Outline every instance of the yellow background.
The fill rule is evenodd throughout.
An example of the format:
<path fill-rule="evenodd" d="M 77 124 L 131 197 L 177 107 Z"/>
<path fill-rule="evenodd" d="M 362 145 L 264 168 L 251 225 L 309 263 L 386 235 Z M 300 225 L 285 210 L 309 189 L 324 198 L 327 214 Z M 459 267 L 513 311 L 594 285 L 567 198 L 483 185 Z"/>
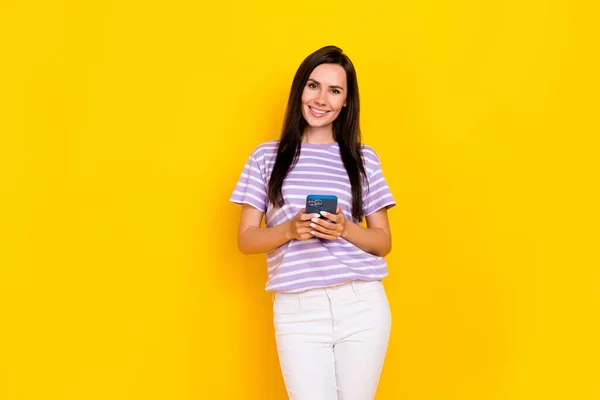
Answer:
<path fill-rule="evenodd" d="M 237 251 L 235 238 L 240 208 L 227 201 L 245 161 L 255 145 L 278 136 L 293 74 L 306 55 L 324 45 L 336 44 L 345 50 L 357 67 L 361 92 L 363 140 L 377 150 L 398 205 L 390 211 L 394 249 L 388 258 L 391 273 L 385 282 L 393 312 L 392 336 L 377 399 L 600 399 L 599 259 L 598 64 L 598 2 L 560 0 L 352 2 L 215 2 L 209 6 L 194 1 L 0 1 L 0 399 L 285 399 L 273 336 L 271 298 L 264 290 L 266 271 L 264 256 L 243 256 Z"/>

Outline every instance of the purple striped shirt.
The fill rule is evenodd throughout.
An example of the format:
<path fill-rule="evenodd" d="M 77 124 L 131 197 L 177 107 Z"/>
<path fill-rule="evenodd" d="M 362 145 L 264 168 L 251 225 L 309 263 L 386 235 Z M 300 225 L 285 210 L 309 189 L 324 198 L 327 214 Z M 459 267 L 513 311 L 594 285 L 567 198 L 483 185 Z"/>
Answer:
<path fill-rule="evenodd" d="M 301 153 L 296 165 L 292 168 L 283 183 L 282 191 L 285 206 L 275 209 L 267 197 L 267 186 L 276 158 L 278 139 L 257 146 L 246 163 L 229 201 L 240 204 L 246 203 L 266 213 L 266 226 L 271 227 L 291 220 L 306 204 L 306 197 L 310 194 L 333 195 L 338 196 L 338 205 L 348 220 L 352 220 L 351 209 L 351 185 L 340 155 L 338 144 L 302 144 Z M 313 238 L 303 241 L 293 239 L 267 254 L 268 272 L 266 291 L 295 292 L 337 285 L 354 280 L 374 281 L 383 279 L 389 273 L 385 259 L 366 252 L 341 237 L 335 240 Z M 365 217 L 384 207 L 390 208 L 396 204 L 382 172 L 379 158 L 371 147 L 362 144 L 362 151 L 369 186 L 363 185 L 363 208 Z"/>

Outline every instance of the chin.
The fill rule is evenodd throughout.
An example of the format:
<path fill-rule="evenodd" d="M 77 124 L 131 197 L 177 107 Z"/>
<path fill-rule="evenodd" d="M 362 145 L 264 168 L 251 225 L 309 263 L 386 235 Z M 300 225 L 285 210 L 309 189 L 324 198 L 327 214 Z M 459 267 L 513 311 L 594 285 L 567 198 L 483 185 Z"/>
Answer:
<path fill-rule="evenodd" d="M 321 127 L 329 125 L 333 123 L 335 119 L 328 118 L 326 119 L 317 119 L 313 117 L 311 116 L 313 115 L 303 115 L 304 118 L 308 125 L 312 127 Z"/>
<path fill-rule="evenodd" d="M 307 120 L 308 125 L 309 125 L 312 127 L 323 127 L 331 124 L 333 122 L 331 121 L 311 121 Z"/>

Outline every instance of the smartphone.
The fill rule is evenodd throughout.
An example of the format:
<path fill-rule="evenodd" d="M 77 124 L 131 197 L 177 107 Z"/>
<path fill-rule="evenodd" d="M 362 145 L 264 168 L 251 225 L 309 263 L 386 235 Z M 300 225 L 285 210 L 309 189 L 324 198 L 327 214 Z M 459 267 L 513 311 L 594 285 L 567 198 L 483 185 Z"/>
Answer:
<path fill-rule="evenodd" d="M 320 195 L 315 194 L 311 195 L 308 195 L 306 201 L 306 213 L 320 213 L 320 211 L 324 211 L 328 212 L 332 214 L 336 214 L 338 200 L 337 196 L 331 195 Z M 320 216 L 322 218 L 326 218 L 321 215 Z"/>

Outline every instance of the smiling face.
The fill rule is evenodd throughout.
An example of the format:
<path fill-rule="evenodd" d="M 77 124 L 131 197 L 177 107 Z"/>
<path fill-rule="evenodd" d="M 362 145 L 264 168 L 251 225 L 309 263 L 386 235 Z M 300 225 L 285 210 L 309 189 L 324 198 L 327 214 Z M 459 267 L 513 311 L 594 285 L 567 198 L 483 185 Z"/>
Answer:
<path fill-rule="evenodd" d="M 315 128 L 330 127 L 333 122 L 338 116 L 343 107 L 346 105 L 347 91 L 346 73 L 343 67 L 337 64 L 321 64 L 314 69 L 310 75 L 303 90 L 302 97 L 302 113 L 304 118 L 310 127 Z"/>

